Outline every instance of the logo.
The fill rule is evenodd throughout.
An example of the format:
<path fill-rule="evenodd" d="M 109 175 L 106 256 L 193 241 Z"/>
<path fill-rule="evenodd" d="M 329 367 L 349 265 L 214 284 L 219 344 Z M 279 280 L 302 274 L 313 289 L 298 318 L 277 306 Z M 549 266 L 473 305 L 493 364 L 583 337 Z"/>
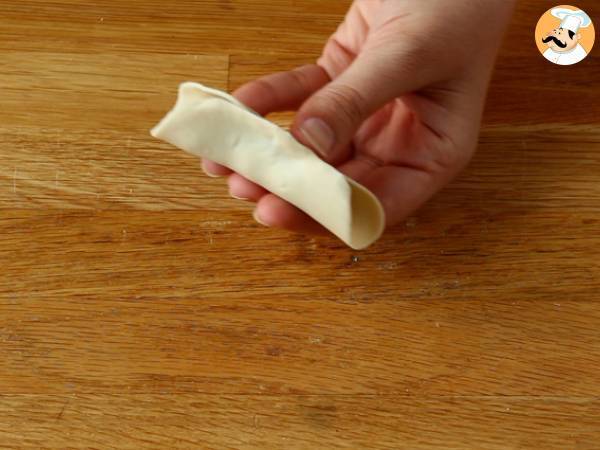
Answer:
<path fill-rule="evenodd" d="M 576 7 L 567 5 L 561 5 L 547 11 L 538 22 L 535 34 L 536 43 L 540 52 L 549 61 L 558 65 L 571 65 L 576 64 L 585 59 L 592 49 L 595 39 L 595 30 L 591 18 L 582 10 Z"/>

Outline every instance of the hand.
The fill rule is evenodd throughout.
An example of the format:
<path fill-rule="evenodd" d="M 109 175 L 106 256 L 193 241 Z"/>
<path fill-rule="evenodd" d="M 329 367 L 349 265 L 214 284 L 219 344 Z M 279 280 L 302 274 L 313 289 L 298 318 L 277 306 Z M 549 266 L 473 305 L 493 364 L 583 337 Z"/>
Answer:
<path fill-rule="evenodd" d="M 259 113 L 265 115 L 275 111 L 298 110 L 291 132 L 301 142 L 315 151 L 324 159 L 371 190 L 380 200 L 385 210 L 387 226 L 391 226 L 406 218 L 458 174 L 471 158 L 476 147 L 487 88 L 500 42 L 514 5 L 511 0 L 356 0 L 344 21 L 328 42 L 317 65 L 304 66 L 288 72 L 273 74 L 244 85 L 233 95 Z M 232 196 L 257 202 L 255 218 L 264 225 L 304 232 L 322 232 L 321 226 L 295 207 L 239 175 L 211 161 L 203 161 L 204 170 L 211 175 L 229 175 L 228 183 Z"/>

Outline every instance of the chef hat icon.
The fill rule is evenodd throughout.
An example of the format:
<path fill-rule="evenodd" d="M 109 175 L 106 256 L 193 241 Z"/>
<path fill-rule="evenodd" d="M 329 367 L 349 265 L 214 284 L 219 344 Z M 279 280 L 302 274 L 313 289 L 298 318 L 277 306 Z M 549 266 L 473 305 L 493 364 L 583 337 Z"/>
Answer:
<path fill-rule="evenodd" d="M 577 33 L 580 28 L 586 28 L 590 26 L 592 22 L 590 17 L 582 10 L 574 10 L 567 8 L 555 8 L 551 10 L 551 14 L 562 21 L 560 27 L 561 28 L 572 31 L 573 33 Z"/>

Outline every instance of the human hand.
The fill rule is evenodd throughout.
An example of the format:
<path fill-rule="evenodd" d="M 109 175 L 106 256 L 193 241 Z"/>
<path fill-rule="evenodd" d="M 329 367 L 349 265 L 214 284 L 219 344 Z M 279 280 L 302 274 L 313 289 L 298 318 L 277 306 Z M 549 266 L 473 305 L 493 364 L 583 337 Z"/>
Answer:
<path fill-rule="evenodd" d="M 291 131 L 295 138 L 318 153 L 322 158 L 372 191 L 380 200 L 386 213 L 386 225 L 391 226 L 406 218 L 458 174 L 471 158 L 476 147 L 485 98 L 498 47 L 514 6 L 513 0 L 356 0 L 341 25 L 328 42 L 317 65 L 307 65 L 288 72 L 272 74 L 244 85 L 234 93 L 238 99 L 260 114 L 298 109 Z M 211 176 L 228 176 L 229 191 L 233 197 L 257 202 L 254 218 L 264 225 L 304 232 L 318 232 L 324 229 L 299 209 L 241 176 L 211 161 L 204 160 L 203 168 Z"/>

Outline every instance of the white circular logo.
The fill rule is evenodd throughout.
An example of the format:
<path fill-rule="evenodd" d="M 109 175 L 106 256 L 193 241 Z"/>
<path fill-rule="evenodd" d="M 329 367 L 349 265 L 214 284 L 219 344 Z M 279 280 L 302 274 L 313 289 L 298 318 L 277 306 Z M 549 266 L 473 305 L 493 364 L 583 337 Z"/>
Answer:
<path fill-rule="evenodd" d="M 591 18 L 582 10 L 576 7 L 568 5 L 561 5 L 548 10 L 538 21 L 535 34 L 536 43 L 544 58 L 557 65 L 572 65 L 583 61 L 591 51 L 595 40 L 595 29 Z"/>

